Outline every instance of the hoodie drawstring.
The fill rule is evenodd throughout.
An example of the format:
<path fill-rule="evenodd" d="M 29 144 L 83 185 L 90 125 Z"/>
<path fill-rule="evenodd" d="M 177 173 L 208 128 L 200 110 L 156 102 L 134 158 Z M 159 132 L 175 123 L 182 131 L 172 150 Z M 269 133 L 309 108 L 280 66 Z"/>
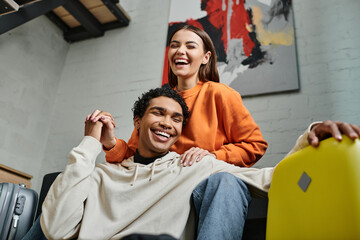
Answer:
<path fill-rule="evenodd" d="M 131 185 L 132 187 L 137 179 L 138 174 L 139 164 L 136 164 L 135 169 L 135 171 L 132 181 Z M 154 176 L 155 168 L 155 164 L 156 160 L 155 160 L 152 165 L 151 168 L 151 174 L 149 180 L 150 181 L 151 181 L 153 176 Z"/>
<path fill-rule="evenodd" d="M 149 181 L 152 181 L 153 176 L 154 177 L 156 165 L 157 163 L 158 162 L 162 160 L 162 158 L 159 158 L 154 161 L 151 166 L 151 173 L 149 179 Z M 137 180 L 139 168 L 139 164 L 140 165 L 142 164 L 134 163 L 135 165 L 135 171 L 133 176 L 132 183 L 129 185 L 133 186 L 134 185 L 136 180 Z M 170 170 L 171 173 L 174 173 L 173 167 L 172 169 L 171 166 L 175 161 L 178 158 L 175 158 L 168 162 L 167 166 Z M 126 166 L 125 164 L 124 166 Z M 124 165 L 124 162 L 123 163 Z"/>
<path fill-rule="evenodd" d="M 131 185 L 132 186 L 133 186 L 137 178 L 138 174 L 138 172 L 139 164 L 136 164 L 135 171 Z"/>
<path fill-rule="evenodd" d="M 155 160 L 152 165 L 151 170 L 151 174 L 149 180 L 150 181 L 151 181 L 153 176 L 154 176 L 155 166 L 156 160 Z"/>

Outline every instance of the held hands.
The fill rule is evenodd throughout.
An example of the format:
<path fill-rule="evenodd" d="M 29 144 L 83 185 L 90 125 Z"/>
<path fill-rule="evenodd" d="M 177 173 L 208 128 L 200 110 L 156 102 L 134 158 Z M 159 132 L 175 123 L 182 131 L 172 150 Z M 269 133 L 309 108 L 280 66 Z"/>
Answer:
<path fill-rule="evenodd" d="M 343 134 L 347 136 L 351 139 L 355 139 L 360 137 L 360 126 L 343 122 L 340 122 L 327 120 L 314 126 L 312 128 L 308 136 L 308 140 L 309 144 L 315 147 L 317 147 L 321 141 L 327 138 L 333 137 L 337 140 L 339 141 L 343 140 L 341 135 Z"/>
<path fill-rule="evenodd" d="M 196 160 L 197 162 L 199 161 L 204 157 L 208 155 L 212 156 L 216 158 L 216 155 L 206 150 L 202 149 L 198 147 L 192 147 L 181 155 L 181 162 L 183 165 L 184 166 L 191 166 Z"/>
<path fill-rule="evenodd" d="M 96 110 L 91 114 L 90 114 L 86 117 L 85 126 L 85 136 L 92 136 L 91 134 L 95 134 L 97 137 L 93 136 L 94 137 L 99 140 L 106 149 L 110 149 L 114 147 L 116 143 L 116 137 L 115 139 L 114 129 L 116 126 L 113 118 L 111 114 L 103 111 L 97 110 Z M 88 129 L 88 134 L 90 135 L 86 135 L 87 133 L 87 127 Z M 99 136 L 97 135 L 100 134 Z"/>

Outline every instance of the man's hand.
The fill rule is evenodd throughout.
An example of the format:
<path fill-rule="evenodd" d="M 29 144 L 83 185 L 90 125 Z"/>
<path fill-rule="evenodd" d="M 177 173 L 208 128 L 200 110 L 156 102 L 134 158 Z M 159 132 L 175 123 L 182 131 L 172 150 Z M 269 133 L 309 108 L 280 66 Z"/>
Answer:
<path fill-rule="evenodd" d="M 103 124 L 101 135 L 100 139 L 99 140 L 105 148 L 109 150 L 110 149 L 114 147 L 116 143 L 116 137 L 115 139 L 114 129 L 116 126 L 113 118 L 111 114 L 103 111 L 97 110 L 96 110 L 91 114 L 90 114 L 86 117 L 86 121 L 89 121 L 93 123 L 100 122 L 104 123 Z"/>
<path fill-rule="evenodd" d="M 343 140 L 342 139 L 342 134 L 346 135 L 347 136 L 351 139 L 355 139 L 360 137 L 360 126 L 343 122 L 340 122 L 327 120 L 314 126 L 312 128 L 308 136 L 308 140 L 309 144 L 315 147 L 317 147 L 321 141 L 327 138 L 333 137 L 339 141 Z"/>
<path fill-rule="evenodd" d="M 191 166 L 196 160 L 197 162 L 199 161 L 205 156 L 210 155 L 216 158 L 216 155 L 206 150 L 202 149 L 198 147 L 192 147 L 181 155 L 181 163 L 183 163 L 183 166 Z"/>

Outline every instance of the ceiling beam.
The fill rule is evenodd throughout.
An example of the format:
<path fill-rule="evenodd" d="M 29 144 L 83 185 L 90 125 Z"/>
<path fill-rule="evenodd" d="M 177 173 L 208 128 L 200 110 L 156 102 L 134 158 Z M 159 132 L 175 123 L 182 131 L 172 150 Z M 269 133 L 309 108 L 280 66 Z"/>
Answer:
<path fill-rule="evenodd" d="M 102 36 L 104 35 L 104 31 L 102 27 L 100 22 L 82 5 L 80 1 L 76 0 L 69 0 L 68 2 L 63 5 L 63 6 L 73 17 L 77 19 L 84 28 L 90 33 L 92 37 L 97 37 Z"/>
<path fill-rule="evenodd" d="M 11 0 L 0 0 L 0 15 L 5 14 L 12 13 L 10 12 L 18 11 L 19 7 L 19 6 L 15 1 Z"/>
<path fill-rule="evenodd" d="M 80 41 L 94 37 L 87 31 L 87 30 L 82 27 L 77 27 L 75 28 L 69 28 L 68 31 L 64 31 L 64 38 L 66 41 L 71 43 L 74 42 Z M 124 25 L 116 21 L 112 22 L 110 22 L 102 25 L 104 30 L 105 31 L 119 28 L 124 27 Z"/>
<path fill-rule="evenodd" d="M 119 23 L 123 26 L 128 26 L 129 24 L 130 18 L 127 14 L 125 10 L 121 8 L 121 6 L 116 4 L 120 1 L 116 0 L 102 0 L 102 1 L 105 5 L 112 13 L 118 20 Z"/>
<path fill-rule="evenodd" d="M 46 13 L 54 9 L 55 8 L 61 6 L 69 0 L 41 0 L 43 1 L 38 1 L 31 4 L 28 4 L 20 7 L 17 12 L 12 13 L 0 16 L 0 34 L 2 34 L 33 19 Z"/>
<path fill-rule="evenodd" d="M 83 40 L 95 37 L 90 33 L 83 27 L 82 26 L 78 26 L 80 27 L 70 28 L 68 32 L 64 32 L 64 39 L 68 42 L 74 42 Z"/>
<path fill-rule="evenodd" d="M 113 21 L 115 22 L 111 22 L 103 24 L 103 26 L 106 31 L 109 30 L 120 28 L 125 26 L 121 23 L 117 21 Z"/>
<path fill-rule="evenodd" d="M 66 25 L 67 24 L 63 22 L 61 18 L 56 15 L 53 11 L 51 11 L 45 14 L 48 18 L 49 19 L 65 33 L 65 32 L 69 31 L 70 28 Z"/>
<path fill-rule="evenodd" d="M 40 0 L 15 0 L 19 6 L 22 6 L 28 4 L 33 3 L 37 1 L 42 1 Z"/>

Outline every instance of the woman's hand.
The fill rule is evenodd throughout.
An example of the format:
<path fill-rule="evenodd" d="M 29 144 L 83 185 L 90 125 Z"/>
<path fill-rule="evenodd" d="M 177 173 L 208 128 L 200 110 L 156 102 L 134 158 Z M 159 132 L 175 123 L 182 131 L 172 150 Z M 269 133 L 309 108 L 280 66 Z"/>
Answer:
<path fill-rule="evenodd" d="M 215 157 L 216 159 L 216 155 L 206 150 L 202 149 L 198 147 L 192 147 L 181 155 L 181 162 L 183 165 L 184 166 L 191 166 L 196 160 L 197 162 L 199 161 L 204 157 L 209 155 Z"/>
<path fill-rule="evenodd" d="M 95 123 L 99 121 L 103 123 L 100 140 L 99 140 L 105 148 L 109 150 L 110 149 L 114 147 L 116 143 L 116 137 L 115 139 L 114 129 L 116 126 L 113 118 L 111 114 L 110 113 L 98 110 L 96 110 L 91 114 L 90 114 L 86 117 L 86 121 L 90 122 Z"/>
<path fill-rule="evenodd" d="M 354 124 L 350 124 L 345 122 L 340 122 L 327 120 L 323 122 L 318 124 L 313 127 L 312 128 L 308 136 L 308 140 L 309 144 L 315 147 L 317 147 L 321 141 L 327 138 L 334 137 L 336 140 L 341 141 L 342 139 L 342 134 L 346 135 L 347 136 L 352 139 L 355 139 L 360 137 L 360 126 L 358 126 Z"/>

